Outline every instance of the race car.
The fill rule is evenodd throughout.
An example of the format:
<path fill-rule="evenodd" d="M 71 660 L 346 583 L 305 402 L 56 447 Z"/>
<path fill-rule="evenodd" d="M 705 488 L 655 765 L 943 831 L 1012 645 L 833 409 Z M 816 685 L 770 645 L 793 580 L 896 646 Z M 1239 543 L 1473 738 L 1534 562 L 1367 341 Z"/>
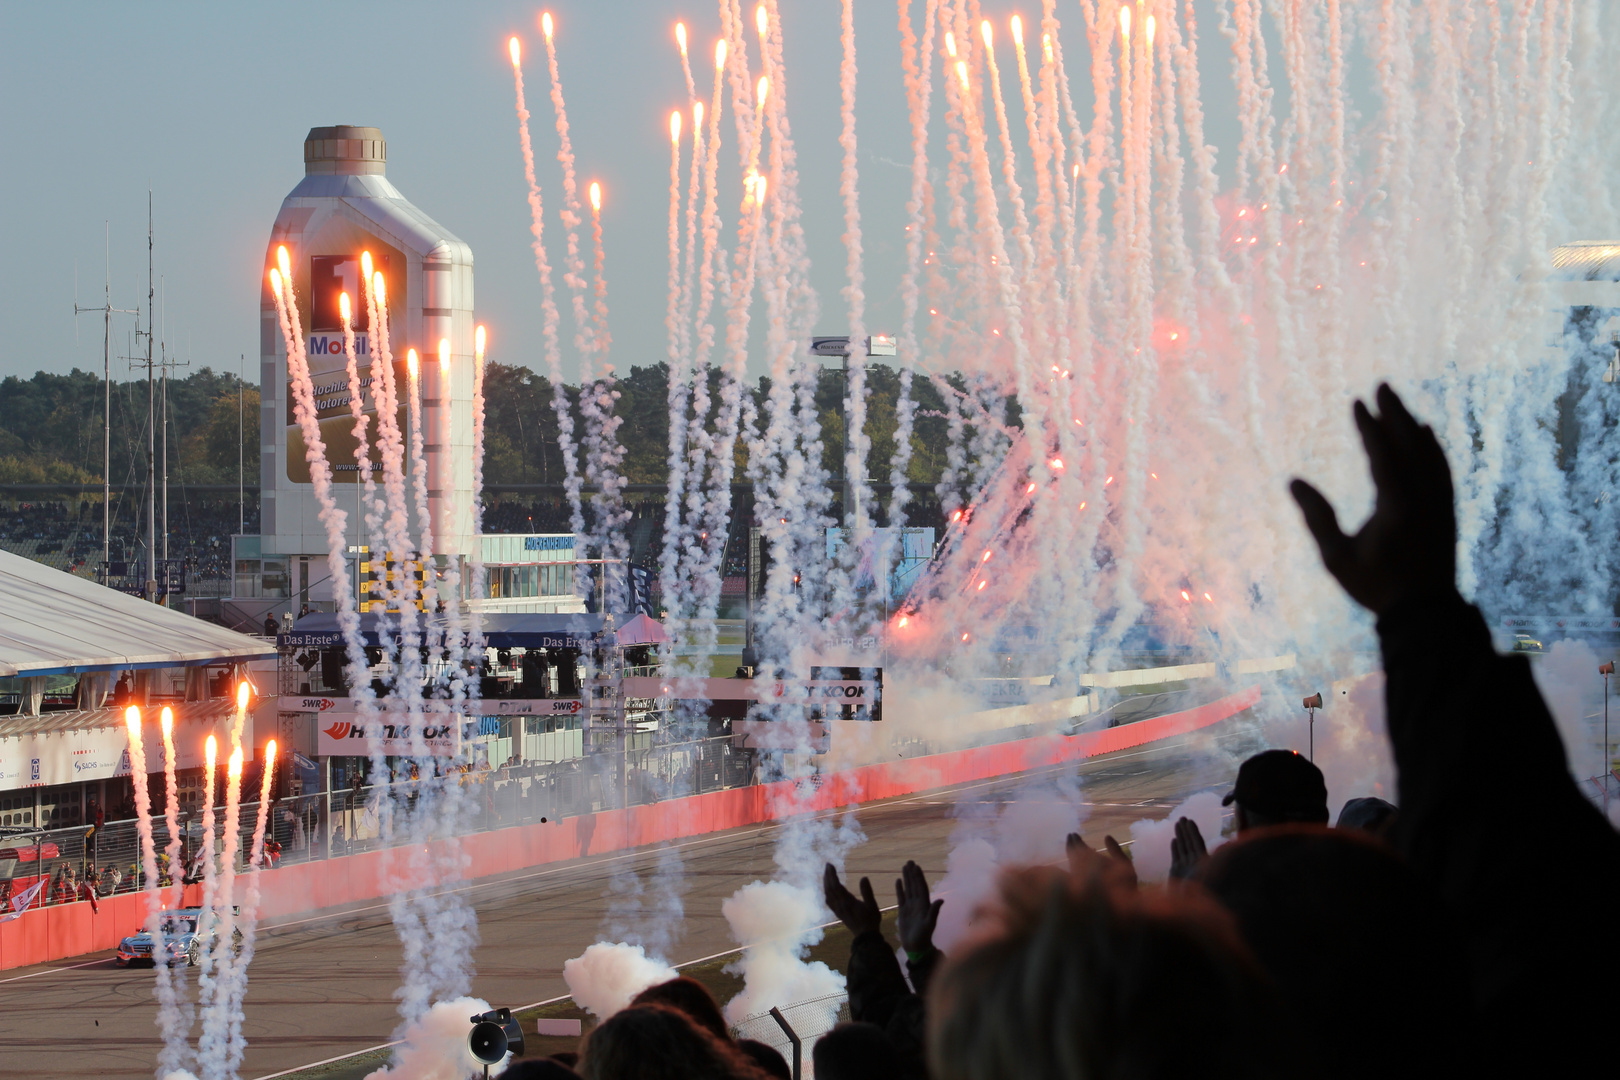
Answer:
<path fill-rule="evenodd" d="M 200 935 L 197 930 L 203 914 L 202 908 L 185 908 L 165 913 L 162 926 L 164 961 L 170 967 L 182 962 L 192 966 L 199 964 L 203 953 L 216 932 L 211 926 Z M 153 953 L 154 945 L 151 935 L 143 930 L 120 941 L 116 959 L 117 966 L 129 966 L 136 963 L 157 965 L 158 959 Z M 243 939 L 240 929 L 233 928 L 233 952 L 240 952 Z M 233 908 L 233 913 L 239 915 L 239 908 Z"/>
<path fill-rule="evenodd" d="M 171 967 L 188 959 L 188 947 L 195 937 L 197 924 L 201 914 L 201 908 L 188 908 L 164 913 L 162 925 L 164 961 Z M 122 939 L 118 947 L 116 962 L 118 966 L 129 966 L 137 963 L 156 965 L 158 958 L 154 954 L 154 942 L 150 933 L 144 927 L 138 932 Z"/>

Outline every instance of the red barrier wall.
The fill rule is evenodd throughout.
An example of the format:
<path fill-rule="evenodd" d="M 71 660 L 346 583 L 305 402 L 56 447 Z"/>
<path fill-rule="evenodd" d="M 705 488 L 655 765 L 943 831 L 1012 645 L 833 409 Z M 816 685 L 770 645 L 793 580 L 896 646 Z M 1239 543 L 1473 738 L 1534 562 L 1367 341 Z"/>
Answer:
<path fill-rule="evenodd" d="M 863 766 L 817 778 L 820 783 L 786 781 L 707 793 L 668 801 L 470 835 L 453 841 L 467 860 L 466 878 L 472 879 L 595 854 L 717 832 L 810 811 L 829 809 L 1026 771 L 1122 750 L 1195 731 L 1254 706 L 1262 694 L 1258 685 L 1199 708 L 1073 736 L 1050 735 L 912 759 Z M 84 902 L 47 906 L 0 925 L 0 970 L 115 948 L 122 937 L 137 930 L 145 915 L 143 894 L 123 893 L 102 899 L 98 915 Z M 406 871 L 398 848 L 282 867 L 261 873 L 261 916 L 284 916 L 384 897 L 395 891 L 396 876 Z M 200 904 L 200 887 L 186 889 L 185 904 Z M 238 879 L 238 901 L 246 883 Z"/>

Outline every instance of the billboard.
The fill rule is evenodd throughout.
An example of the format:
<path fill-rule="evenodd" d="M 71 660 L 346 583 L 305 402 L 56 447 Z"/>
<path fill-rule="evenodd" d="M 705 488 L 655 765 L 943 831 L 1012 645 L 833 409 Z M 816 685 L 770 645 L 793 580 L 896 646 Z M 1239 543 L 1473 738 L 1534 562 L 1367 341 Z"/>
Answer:
<path fill-rule="evenodd" d="M 422 718 L 419 732 L 415 725 L 386 718 L 380 725 L 379 749 L 383 755 L 391 757 L 431 756 L 457 758 L 461 748 L 459 719 L 441 714 Z M 368 757 L 373 746 L 361 721 L 322 716 L 317 723 L 317 756 Z"/>
<path fill-rule="evenodd" d="M 404 269 L 405 260 L 372 236 L 350 237 L 351 229 L 342 229 L 338 243 L 352 250 L 308 256 L 308 274 L 299 284 L 298 299 L 317 419 L 334 483 L 357 484 L 363 474 L 357 461 L 352 406 L 354 391 L 348 380 L 341 316 L 341 294 L 349 294 L 354 328 L 357 382 L 363 413 L 371 418 L 366 431 L 369 470 L 378 481 L 383 467 L 377 441 L 376 394 L 380 391 L 381 376 L 361 286 L 360 252 L 371 252 L 375 270 L 383 272 L 387 283 L 392 370 L 398 396 L 398 421 L 403 429 L 408 428 L 405 331 L 407 311 L 404 274 L 391 273 L 392 268 Z M 286 479 L 297 484 L 312 483 L 303 434 L 296 421 L 295 397 L 289 372 L 282 372 L 286 380 L 285 397 Z"/>

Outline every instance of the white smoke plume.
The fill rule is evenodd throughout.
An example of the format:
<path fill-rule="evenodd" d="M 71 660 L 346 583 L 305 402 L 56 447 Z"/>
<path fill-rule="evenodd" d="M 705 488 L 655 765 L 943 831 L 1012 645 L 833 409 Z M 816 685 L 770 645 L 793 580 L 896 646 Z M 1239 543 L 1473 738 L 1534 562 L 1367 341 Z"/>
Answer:
<path fill-rule="evenodd" d="M 1589 781 L 1607 772 L 1602 749 L 1603 735 L 1604 680 L 1597 670 L 1601 660 L 1588 644 L 1573 639 L 1554 642 L 1545 655 L 1531 665 L 1535 680 L 1555 720 L 1571 775 L 1589 796 L 1593 790 Z M 1620 712 L 1610 721 L 1620 730 Z"/>
<path fill-rule="evenodd" d="M 642 945 L 598 942 L 588 947 L 582 955 L 564 962 L 563 976 L 575 1003 L 601 1020 L 605 1019 L 626 1008 L 637 994 L 651 986 L 676 978 L 679 973 L 662 960 L 649 955 Z"/>
<path fill-rule="evenodd" d="M 726 1020 L 733 1022 L 777 1008 L 844 992 L 845 976 L 819 961 L 805 963 L 804 951 L 822 939 L 820 924 L 827 915 L 821 898 L 810 888 L 782 881 L 756 882 L 746 885 L 721 905 L 734 939 L 746 949 L 741 960 L 727 970 L 739 970 L 745 979 L 744 989 L 725 1006 Z"/>
<path fill-rule="evenodd" d="M 829 862 L 842 872 L 848 853 L 866 840 L 852 812 L 834 818 L 799 814 L 785 822 L 773 856 L 778 870 L 773 881 L 756 881 L 740 889 L 723 903 L 722 910 L 734 939 L 745 949 L 737 962 L 727 968 L 743 975 L 744 989 L 724 1007 L 728 1019 L 734 1021 L 781 1006 L 843 992 L 844 976 L 819 961 L 806 963 L 806 950 L 823 938 L 822 924 L 831 917 L 822 900 L 822 868 Z M 815 789 L 803 781 L 796 788 L 806 793 Z"/>
<path fill-rule="evenodd" d="M 1067 835 L 1080 831 L 1089 813 L 1076 774 L 1066 772 L 1052 779 L 1036 780 L 1022 785 L 1007 803 L 997 806 L 975 802 L 973 793 L 965 794 L 954 811 L 959 821 L 953 833 L 944 876 L 937 884 L 934 895 L 944 899 L 935 933 L 935 942 L 945 953 L 971 934 L 978 908 L 994 896 L 998 876 L 1003 869 L 1025 865 L 1056 864 L 1065 858 Z"/>
<path fill-rule="evenodd" d="M 1130 853 L 1139 881 L 1155 883 L 1167 880 L 1171 866 L 1171 846 L 1176 822 L 1185 816 L 1197 825 L 1204 839 L 1207 849 L 1212 852 L 1226 841 L 1222 831 L 1225 812 L 1221 804 L 1223 793 L 1206 791 L 1194 794 L 1178 805 L 1163 820 L 1143 819 L 1132 823 L 1129 828 L 1131 842 Z"/>
<path fill-rule="evenodd" d="M 396 1048 L 391 1064 L 367 1074 L 365 1080 L 465 1080 L 482 1074 L 482 1068 L 471 1056 L 467 1044 L 472 1025 L 470 1017 L 489 1011 L 491 1006 L 480 998 L 460 997 L 436 1003 L 417 1020 L 408 1025 L 402 1034 L 403 1045 Z M 503 1073 L 512 1059 L 509 1054 L 500 1064 L 490 1067 L 490 1076 Z"/>
<path fill-rule="evenodd" d="M 650 957 L 669 959 L 681 935 L 685 913 L 683 894 L 684 868 L 679 850 L 667 843 L 660 847 L 656 862 L 646 875 L 637 873 L 626 864 L 612 878 L 607 895 L 608 905 L 603 928 L 606 940 L 644 947 Z"/>

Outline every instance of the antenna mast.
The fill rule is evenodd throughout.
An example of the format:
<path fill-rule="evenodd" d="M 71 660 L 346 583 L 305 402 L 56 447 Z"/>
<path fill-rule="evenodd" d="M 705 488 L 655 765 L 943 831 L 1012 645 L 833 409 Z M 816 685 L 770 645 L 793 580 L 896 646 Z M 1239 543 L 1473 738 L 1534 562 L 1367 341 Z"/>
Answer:
<path fill-rule="evenodd" d="M 106 263 L 106 274 L 104 286 L 104 304 L 98 308 L 80 307 L 75 296 L 74 310 L 76 315 L 97 311 L 104 314 L 104 377 L 103 502 L 103 557 L 101 565 L 101 583 L 107 585 L 110 554 L 110 314 L 115 313 L 139 314 L 136 309 L 113 309 L 110 305 L 110 224 L 104 222 L 104 243 Z"/>

